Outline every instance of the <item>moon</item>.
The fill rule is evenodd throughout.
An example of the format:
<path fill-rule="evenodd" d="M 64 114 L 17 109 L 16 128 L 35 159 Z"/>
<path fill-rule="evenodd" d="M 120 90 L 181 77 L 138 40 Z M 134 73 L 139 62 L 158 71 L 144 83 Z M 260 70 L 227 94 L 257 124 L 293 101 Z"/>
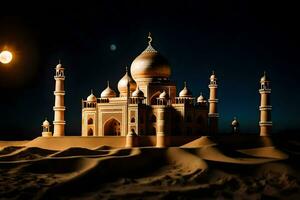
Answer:
<path fill-rule="evenodd" d="M 118 47 L 114 44 L 112 44 L 111 43 L 110 48 L 111 51 L 115 51 L 117 48 Z"/>
<path fill-rule="evenodd" d="M 13 56 L 11 52 L 6 50 L 5 50 L 1 52 L 0 55 L 0 62 L 4 64 L 7 64 L 11 62 L 13 58 Z"/>

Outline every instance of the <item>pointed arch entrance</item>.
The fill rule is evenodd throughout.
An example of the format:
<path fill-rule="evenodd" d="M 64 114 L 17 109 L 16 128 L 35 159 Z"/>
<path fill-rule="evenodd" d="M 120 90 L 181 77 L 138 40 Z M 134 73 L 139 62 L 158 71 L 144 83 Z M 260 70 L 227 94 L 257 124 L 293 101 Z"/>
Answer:
<path fill-rule="evenodd" d="M 121 135 L 120 128 L 120 122 L 114 118 L 112 118 L 108 120 L 104 125 L 104 136 L 119 136 Z"/>

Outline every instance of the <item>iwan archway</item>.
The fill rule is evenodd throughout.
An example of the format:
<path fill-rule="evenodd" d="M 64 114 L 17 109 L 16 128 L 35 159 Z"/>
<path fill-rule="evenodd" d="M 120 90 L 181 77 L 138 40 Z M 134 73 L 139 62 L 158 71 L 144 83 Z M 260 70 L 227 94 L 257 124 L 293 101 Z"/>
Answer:
<path fill-rule="evenodd" d="M 116 118 L 112 118 L 110 119 L 105 123 L 104 128 L 104 136 L 119 136 L 121 135 L 120 128 L 120 122 L 115 119 Z"/>

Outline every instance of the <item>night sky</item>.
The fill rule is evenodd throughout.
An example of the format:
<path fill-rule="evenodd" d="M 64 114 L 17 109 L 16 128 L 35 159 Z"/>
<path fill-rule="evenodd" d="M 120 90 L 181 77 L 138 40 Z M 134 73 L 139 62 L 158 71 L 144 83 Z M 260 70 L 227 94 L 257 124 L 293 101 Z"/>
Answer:
<path fill-rule="evenodd" d="M 260 79 L 265 69 L 272 82 L 273 132 L 298 131 L 300 120 L 298 102 L 300 102 L 299 75 L 299 49 L 299 16 L 296 5 L 268 3 L 262 4 L 255 4 L 245 1 L 223 1 L 205 1 L 198 3 L 190 1 L 160 3 L 136 1 L 132 3 L 108 1 L 93 5 L 66 7 L 51 6 L 34 16 L 0 16 L 0 50 L 7 49 L 14 52 L 15 58 L 11 64 L 7 65 L 0 64 L 1 113 L 0 118 L 0 139 L 30 139 L 41 135 L 41 124 L 45 117 L 53 122 L 54 88 L 54 68 L 60 58 L 66 70 L 66 135 L 79 135 L 81 131 L 81 99 L 90 95 L 90 88 L 99 97 L 101 92 L 106 86 L 106 80 L 110 80 L 112 87 L 117 91 L 117 83 L 124 74 L 125 66 L 130 66 L 133 59 L 147 47 L 147 37 L 149 30 L 153 36 L 153 47 L 168 59 L 172 69 L 171 79 L 177 84 L 177 92 L 181 90 L 185 80 L 196 98 L 202 92 L 208 98 L 208 79 L 212 70 L 216 70 L 219 86 L 219 94 L 220 132 L 230 132 L 230 123 L 235 115 L 239 118 L 242 133 L 258 133 L 259 113 L 258 109 L 260 97 L 258 92 Z"/>

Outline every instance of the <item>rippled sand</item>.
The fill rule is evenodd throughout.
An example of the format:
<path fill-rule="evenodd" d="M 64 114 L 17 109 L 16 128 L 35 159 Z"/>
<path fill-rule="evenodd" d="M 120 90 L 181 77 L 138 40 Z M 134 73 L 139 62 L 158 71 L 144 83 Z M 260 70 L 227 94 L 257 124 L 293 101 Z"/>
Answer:
<path fill-rule="evenodd" d="M 259 145 L 243 145 L 248 148 L 241 148 L 242 144 L 220 143 L 212 140 L 208 137 L 202 137 L 180 147 L 159 148 L 151 147 L 124 149 L 101 146 L 93 149 L 81 148 L 69 148 L 62 150 L 48 150 L 37 147 L 23 146 L 7 146 L 0 149 L 0 199 L 219 199 L 263 199 L 267 198 L 288 199 L 300 199 L 300 182 L 299 169 L 300 147 L 299 142 L 287 140 L 278 145 L 271 145 L 261 140 Z"/>

